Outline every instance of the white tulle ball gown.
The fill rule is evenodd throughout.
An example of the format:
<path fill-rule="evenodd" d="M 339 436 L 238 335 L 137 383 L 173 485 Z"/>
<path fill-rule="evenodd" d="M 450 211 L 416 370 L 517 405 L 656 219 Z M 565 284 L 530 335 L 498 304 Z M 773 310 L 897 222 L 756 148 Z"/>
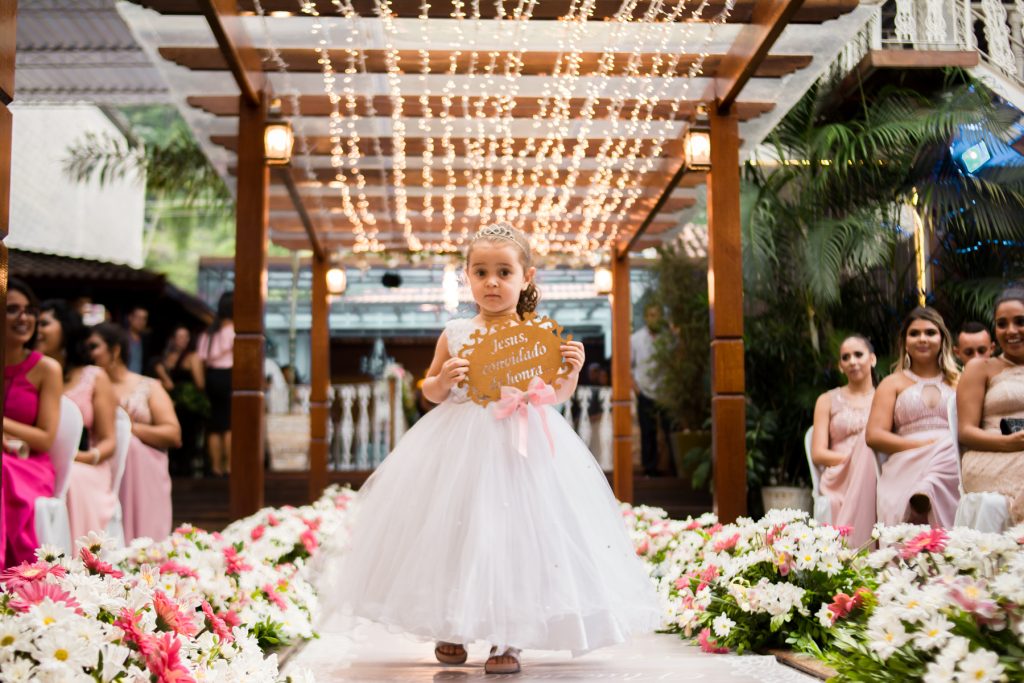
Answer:
<path fill-rule="evenodd" d="M 497 419 L 492 412 L 468 400 L 459 388 L 413 426 L 362 488 L 348 550 L 326 571 L 326 611 L 339 608 L 424 639 L 468 644 L 479 640 L 495 646 L 585 652 L 627 640 L 631 635 L 650 632 L 659 626 L 660 609 L 654 587 L 634 551 L 614 496 L 594 458 L 562 416 L 552 406 L 530 407 L 526 458 L 519 453 L 517 418 Z M 470 320 L 454 320 L 446 326 L 450 353 L 457 355 L 475 326 Z M 538 411 L 545 410 L 554 448 L 552 453 Z"/>

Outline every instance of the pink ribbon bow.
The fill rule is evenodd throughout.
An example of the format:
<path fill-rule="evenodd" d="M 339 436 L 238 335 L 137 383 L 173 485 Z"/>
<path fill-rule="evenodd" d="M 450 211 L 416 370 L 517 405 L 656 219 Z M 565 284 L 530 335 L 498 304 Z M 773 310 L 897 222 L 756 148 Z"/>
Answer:
<path fill-rule="evenodd" d="M 527 458 L 528 422 L 528 409 L 531 405 L 536 408 L 546 405 L 556 404 L 557 400 L 554 388 L 546 383 L 539 377 L 534 377 L 529 384 L 526 392 L 510 386 L 501 386 L 501 399 L 494 404 L 493 413 L 497 419 L 504 419 L 516 414 L 518 423 L 518 439 L 517 450 L 520 455 Z M 546 417 L 546 411 L 538 410 L 539 415 L 552 457 L 554 456 L 553 440 Z"/>

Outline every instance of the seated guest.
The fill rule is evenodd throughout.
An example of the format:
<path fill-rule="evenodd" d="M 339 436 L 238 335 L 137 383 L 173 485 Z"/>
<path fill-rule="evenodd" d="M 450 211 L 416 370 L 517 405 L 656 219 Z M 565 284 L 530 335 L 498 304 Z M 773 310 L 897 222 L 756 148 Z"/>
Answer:
<path fill-rule="evenodd" d="M 83 441 L 72 465 L 67 496 L 67 501 L 72 539 L 76 541 L 91 531 L 105 531 L 115 512 L 118 497 L 113 488 L 116 444 L 115 417 L 117 402 L 109 379 L 102 369 L 90 363 L 85 348 L 86 330 L 79 315 L 63 301 L 51 300 L 43 303 L 39 323 L 37 350 L 58 361 L 63 366 L 65 395 L 77 405 L 83 416 L 84 428 Z"/>
<path fill-rule="evenodd" d="M 960 444 L 965 450 L 962 461 L 963 488 L 967 492 L 997 492 L 1009 497 L 1012 524 L 1024 523 L 1024 429 L 1007 434 L 1002 433 L 1000 422 L 1005 419 L 1024 419 L 1024 288 L 1010 288 L 997 299 L 994 316 L 996 336 L 1002 355 L 995 358 L 984 358 L 968 363 L 957 390 L 958 424 Z M 1020 427 L 1011 423 L 1009 428 Z"/>
<path fill-rule="evenodd" d="M 992 356 L 995 350 L 995 346 L 987 326 L 978 322 L 972 321 L 964 324 L 956 338 L 956 343 L 954 347 L 954 352 L 962 366 L 965 367 L 969 361 L 976 357 L 988 358 Z"/>
<path fill-rule="evenodd" d="M 866 442 L 872 449 L 889 455 L 881 469 L 877 490 L 878 521 L 890 526 L 906 522 L 952 528 L 959 499 L 958 452 L 948 425 L 947 404 L 954 392 L 959 373 L 952 350 L 952 340 L 940 314 L 930 307 L 918 307 L 908 314 L 899 332 L 897 364 L 876 390 L 866 430 Z"/>
<path fill-rule="evenodd" d="M 37 498 L 53 496 L 56 474 L 48 452 L 56 437 L 60 414 L 60 401 L 63 385 L 60 364 L 34 350 L 39 312 L 38 301 L 29 286 L 12 277 L 8 284 L 6 311 L 2 477 L 0 493 L 3 509 L 3 524 L 0 528 L 0 543 L 5 568 L 34 560 L 38 542 L 35 527 L 35 503 Z"/>
<path fill-rule="evenodd" d="M 832 525 L 852 528 L 849 539 L 850 547 L 858 547 L 869 542 L 876 519 L 876 484 L 875 455 L 865 442 L 864 434 L 874 392 L 873 370 L 877 361 L 872 345 L 864 336 L 854 335 L 843 340 L 839 350 L 839 370 L 847 379 L 846 386 L 833 389 L 819 396 L 815 407 L 812 440 L 812 459 L 815 465 L 825 468 L 820 477 L 821 492 L 830 499 Z"/>
<path fill-rule="evenodd" d="M 94 327 L 86 345 L 93 361 L 107 372 L 119 403 L 132 418 L 132 438 L 120 491 L 126 543 L 141 536 L 161 540 L 170 534 L 172 524 L 171 481 L 168 469 L 167 449 L 181 444 L 180 427 L 170 398 L 158 381 L 129 371 L 124 360 L 129 344 L 125 331 L 117 325 L 104 323 Z"/>

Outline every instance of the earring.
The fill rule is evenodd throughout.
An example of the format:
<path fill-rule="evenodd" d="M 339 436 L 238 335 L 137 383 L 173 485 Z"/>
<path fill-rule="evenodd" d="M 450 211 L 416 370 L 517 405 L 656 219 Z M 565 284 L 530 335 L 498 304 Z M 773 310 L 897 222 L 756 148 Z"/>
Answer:
<path fill-rule="evenodd" d="M 912 364 L 911 358 L 908 351 L 904 356 L 903 363 L 904 369 L 910 369 Z"/>

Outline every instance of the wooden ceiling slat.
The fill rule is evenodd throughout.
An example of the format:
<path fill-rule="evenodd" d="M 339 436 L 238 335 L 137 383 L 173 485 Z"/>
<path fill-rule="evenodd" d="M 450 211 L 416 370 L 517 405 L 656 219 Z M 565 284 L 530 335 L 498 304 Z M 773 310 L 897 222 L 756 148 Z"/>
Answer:
<path fill-rule="evenodd" d="M 439 241 L 443 235 L 444 221 L 439 217 L 430 220 L 418 217 L 409 217 L 414 234 L 420 239 L 426 241 Z M 301 220 L 296 217 L 270 219 L 270 224 L 274 230 L 283 233 L 305 233 L 305 228 Z M 337 234 L 352 234 L 352 229 L 345 217 L 339 217 L 334 223 L 333 229 L 329 226 L 321 225 L 319 232 L 325 239 Z M 378 222 L 376 227 L 378 235 L 394 237 L 404 235 L 403 227 L 394 223 Z M 558 220 L 552 224 L 559 236 L 567 231 L 573 232 L 584 223 L 579 219 Z M 673 220 L 656 220 L 651 225 L 650 234 L 661 234 L 676 227 L 677 222 Z M 466 218 L 465 223 L 455 222 L 451 238 L 458 237 L 464 224 L 473 232 L 479 227 L 480 217 Z M 524 222 L 527 227 L 534 225 L 534 221 L 530 218 Z M 595 231 L 600 222 L 596 221 L 591 225 Z"/>
<path fill-rule="evenodd" d="M 339 194 L 312 196 L 306 193 L 301 198 L 308 212 L 312 213 L 320 209 L 329 210 L 339 210 L 343 208 L 343 202 Z M 663 213 L 671 213 L 690 208 L 696 204 L 696 199 L 689 197 L 672 196 L 668 199 L 663 209 Z M 270 194 L 270 211 L 287 211 L 293 208 L 292 199 L 289 195 Z M 379 196 L 369 196 L 367 211 L 374 214 L 385 213 L 390 210 L 388 198 Z M 470 201 L 468 196 L 457 196 L 452 198 L 452 206 L 457 215 L 470 208 Z M 408 204 L 410 211 L 418 211 L 422 208 L 423 202 L 421 197 L 409 196 Z M 583 203 L 584 197 L 571 197 L 567 204 L 567 210 L 574 210 Z M 434 195 L 432 203 L 436 211 L 441 205 L 441 198 Z"/>
<path fill-rule="evenodd" d="M 282 99 L 282 114 L 286 116 L 327 117 L 335 110 L 327 95 L 301 95 L 299 99 L 297 113 L 290 98 Z M 188 96 L 187 101 L 189 105 L 216 116 L 238 116 L 238 97 L 229 95 Z M 372 98 L 372 110 L 364 97 L 357 97 L 355 114 L 362 117 L 373 115 L 381 117 L 391 117 L 394 110 L 391 98 L 385 94 Z M 750 120 L 774 109 L 774 103 L 741 101 L 734 105 L 741 121 Z M 511 112 L 512 118 L 530 118 L 540 113 L 542 99 L 533 97 L 515 98 L 515 105 Z M 418 118 L 426 114 L 418 99 L 409 98 L 404 102 L 403 117 Z M 686 120 L 692 118 L 700 102 L 694 101 L 685 101 L 677 108 L 674 120 Z M 610 118 L 611 99 L 601 98 L 595 102 L 593 118 L 598 119 Z M 652 119 L 663 120 L 672 115 L 670 103 L 662 102 L 653 108 Z M 586 98 L 572 98 L 569 102 L 569 118 L 578 117 L 585 103 Z M 434 95 L 429 97 L 427 106 L 434 118 L 443 107 L 442 96 Z M 451 114 L 461 117 L 465 114 L 462 99 L 457 97 L 451 108 Z M 496 116 L 496 104 L 490 99 L 483 108 L 484 114 L 489 117 Z M 638 100 L 626 100 L 622 111 L 628 116 Z M 470 111 L 476 113 L 475 101 L 470 101 Z M 340 110 L 345 113 L 344 103 L 340 103 Z"/>
<path fill-rule="evenodd" d="M 793 23 L 820 23 L 834 19 L 855 9 L 860 0 L 806 0 L 803 6 L 792 19 Z M 133 0 L 139 4 L 165 14 L 197 14 L 197 0 Z M 571 0 L 545 0 L 537 3 L 532 14 L 532 20 L 554 20 L 565 16 L 573 4 Z M 755 4 L 765 0 L 737 0 L 728 19 L 729 23 L 746 23 L 751 21 Z M 392 0 L 390 7 L 397 17 L 414 18 L 420 15 L 423 0 Z M 596 0 L 592 20 L 610 20 L 621 10 L 622 0 Z M 435 0 L 430 3 L 428 16 L 435 18 L 448 18 L 453 14 L 455 4 L 454 0 Z M 295 13 L 298 9 L 295 0 L 261 0 L 261 5 L 266 12 L 283 11 Z M 372 0 L 352 0 L 353 9 L 361 16 L 372 17 L 377 15 L 377 4 Z M 706 20 L 717 16 L 725 6 L 727 0 L 709 0 L 701 18 Z M 332 0 L 314 0 L 317 9 L 323 16 L 337 16 L 337 7 Z M 496 2 L 479 2 L 480 18 L 492 19 L 497 17 Z M 637 2 L 631 15 L 632 19 L 641 18 L 650 7 L 650 2 Z M 501 4 L 507 17 L 519 4 L 519 0 L 503 0 Z M 255 11 L 253 0 L 238 0 L 239 10 Z M 684 0 L 689 8 L 696 9 L 700 3 L 696 0 Z M 464 13 L 470 13 L 470 3 L 458 2 Z M 683 13 L 682 19 L 690 19 L 690 11 Z"/>
<path fill-rule="evenodd" d="M 379 141 L 381 154 L 388 156 L 393 155 L 393 141 L 390 137 L 378 138 L 362 137 L 358 144 L 360 152 L 363 156 L 376 156 L 377 152 L 375 140 Z M 312 155 L 330 155 L 334 145 L 328 136 L 310 136 L 306 138 Z M 426 147 L 427 138 L 417 137 L 405 137 L 405 153 L 407 157 L 422 155 Z M 213 135 L 209 139 L 214 143 L 237 153 L 238 140 L 236 135 Z M 682 141 L 668 141 L 661 150 L 661 156 L 673 157 L 682 155 Z M 459 154 L 465 152 L 468 143 L 476 144 L 477 138 L 452 138 L 451 142 Z M 597 157 L 603 139 L 594 138 L 586 151 L 586 157 Z M 512 153 L 517 153 L 526 148 L 528 138 L 513 138 Z M 639 148 L 638 154 L 642 155 L 652 151 L 653 140 L 643 140 Z M 441 148 L 440 138 L 435 138 L 433 150 L 436 155 Z M 576 143 L 576 139 L 565 139 L 566 149 L 572 149 Z M 535 142 L 538 148 L 543 141 L 542 137 Z M 374 172 L 366 170 L 364 176 Z M 345 149 L 347 154 L 347 143 Z"/>
<path fill-rule="evenodd" d="M 214 71 L 226 69 L 226 64 L 219 49 L 196 46 L 160 47 L 159 52 L 162 57 L 179 65 L 197 71 Z M 475 60 L 470 51 L 429 51 L 430 74 L 450 74 L 452 54 L 456 55 L 456 76 L 471 73 L 482 74 L 491 59 L 491 53 L 480 54 Z M 809 65 L 814 57 L 810 54 L 770 55 L 759 67 L 755 76 L 768 78 L 785 76 Z M 320 73 L 322 69 L 315 51 L 307 48 L 283 48 L 278 51 L 292 73 Z M 522 60 L 521 75 L 550 75 L 558 58 L 558 52 L 526 52 L 514 57 Z M 364 50 L 365 66 L 360 65 L 360 71 L 376 74 L 388 73 L 385 50 L 380 49 Z M 399 50 L 398 55 L 398 66 L 404 73 L 418 74 L 422 73 L 422 58 L 417 50 Z M 585 76 L 597 73 L 603 53 L 589 52 L 580 54 L 580 75 Z M 702 75 L 712 78 L 718 74 L 724 55 L 708 55 L 703 64 Z M 695 53 L 682 56 L 675 69 L 675 76 L 685 77 L 699 58 Z M 609 75 L 625 75 L 631 53 L 617 53 Z M 340 72 L 348 63 L 347 52 L 341 49 L 331 49 L 330 57 L 335 69 Z M 495 62 L 495 76 L 503 74 L 507 60 L 513 53 L 501 52 Z M 651 72 L 655 54 L 641 54 L 641 72 Z M 262 50 L 263 66 L 266 71 L 275 70 L 269 50 Z"/>

